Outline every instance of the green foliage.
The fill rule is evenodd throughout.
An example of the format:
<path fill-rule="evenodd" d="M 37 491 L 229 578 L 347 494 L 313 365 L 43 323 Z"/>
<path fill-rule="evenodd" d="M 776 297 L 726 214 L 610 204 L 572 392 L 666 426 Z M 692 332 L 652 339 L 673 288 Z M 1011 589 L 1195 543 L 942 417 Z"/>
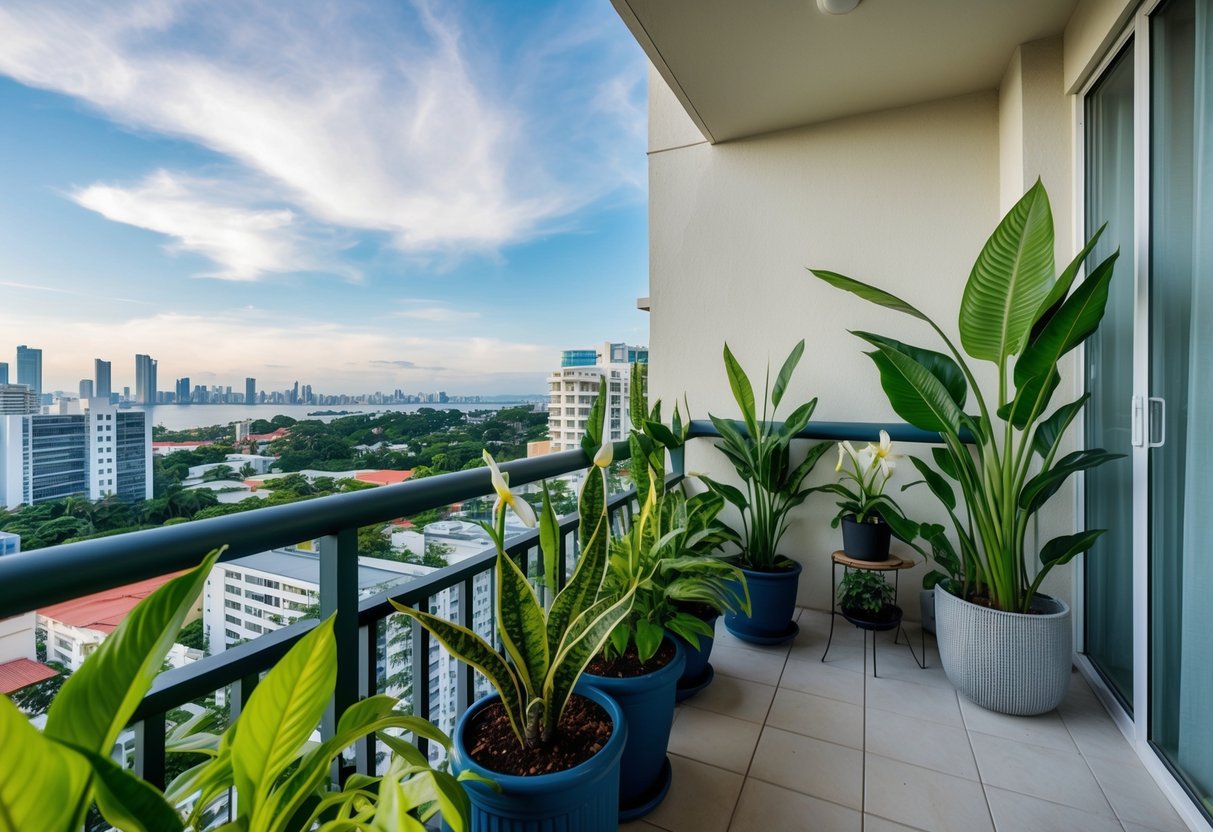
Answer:
<path fill-rule="evenodd" d="M 936 561 L 945 570 L 927 577 L 935 583 L 946 574 L 963 583 L 962 594 L 987 596 L 996 609 L 1026 612 L 1033 596 L 1051 568 L 1087 551 L 1102 532 L 1095 530 L 1050 541 L 1040 548 L 1035 577 L 1029 580 L 1025 536 L 1032 516 L 1069 477 L 1118 457 L 1096 448 L 1056 458 L 1066 430 L 1081 408 L 1086 397 L 1047 412 L 1060 379 L 1058 361 L 1094 333 L 1103 317 L 1118 251 L 1097 266 L 1074 288 L 1077 275 L 1101 233 L 1102 227 L 1059 276 L 1054 276 L 1054 233 L 1048 197 L 1039 179 L 1000 223 L 983 248 L 966 284 L 959 319 L 960 341 L 968 357 L 994 363 L 998 381 L 997 396 L 991 401 L 982 393 L 966 358 L 939 326 L 911 304 L 877 288 L 830 271 L 811 270 L 826 283 L 930 324 L 951 355 L 928 351 L 868 333 L 855 333 L 875 348 L 869 354 L 879 371 L 882 386 L 894 410 L 910 424 L 941 435 L 947 447 L 934 456 L 942 474 L 928 475 L 930 467 L 919 459 L 914 462 L 948 513 L 961 548 L 958 556 L 936 525 L 923 525 L 921 536 L 931 544 Z M 949 479 L 960 486 L 966 511 L 959 516 Z M 979 413 L 965 413 L 967 390 L 971 391 Z M 962 430 L 976 440 L 971 448 L 962 441 Z"/>
<path fill-rule="evenodd" d="M 202 617 L 198 617 L 183 626 L 180 631 L 177 638 L 177 642 L 188 648 L 202 650 L 206 650 L 206 647 Z"/>
<path fill-rule="evenodd" d="M 894 589 L 879 572 L 868 570 L 853 569 L 847 571 L 839 586 L 839 604 L 842 609 L 851 612 L 863 612 L 873 615 L 879 615 L 884 608 L 894 603 Z"/>
<path fill-rule="evenodd" d="M 703 478 L 709 487 L 738 509 L 741 515 L 741 529 L 734 529 L 742 548 L 741 565 L 759 571 L 775 571 L 786 565 L 780 561 L 778 546 L 787 528 L 789 513 L 814 491 L 803 484 L 817 461 L 831 446 L 826 441 L 811 447 L 803 461 L 794 468 L 791 463 L 791 444 L 794 436 L 806 427 L 816 405 L 816 398 L 797 407 L 783 424 L 774 422 L 776 413 L 804 350 L 803 339 L 793 349 L 778 373 L 773 388 L 764 389 L 763 412 L 758 415 L 753 388 L 748 377 L 726 344 L 724 348 L 724 359 L 731 390 L 743 417 L 744 430 L 738 428 L 732 420 L 709 416 L 723 439 L 717 446 L 731 462 L 745 486 L 745 491 L 709 478 Z"/>

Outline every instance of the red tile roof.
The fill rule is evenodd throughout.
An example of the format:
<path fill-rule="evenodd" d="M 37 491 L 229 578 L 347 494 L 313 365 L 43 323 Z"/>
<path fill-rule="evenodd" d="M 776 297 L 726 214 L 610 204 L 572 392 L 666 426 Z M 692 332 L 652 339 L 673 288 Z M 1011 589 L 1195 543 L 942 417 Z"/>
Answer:
<path fill-rule="evenodd" d="M 377 470 L 375 471 L 366 471 L 355 474 L 355 478 L 360 481 L 371 483 L 378 485 L 387 485 L 400 483 L 409 479 L 412 475 L 412 470 L 407 470 L 403 471 L 397 470 Z"/>
<path fill-rule="evenodd" d="M 58 675 L 54 669 L 35 661 L 23 657 L 6 663 L 0 663 L 0 693 L 8 694 Z"/>
<path fill-rule="evenodd" d="M 192 447 L 199 447 L 215 444 L 211 441 L 155 441 L 151 443 L 154 450 L 156 448 L 177 447 L 181 448 Z"/>
<path fill-rule="evenodd" d="M 272 432 L 263 434 L 250 434 L 246 437 L 247 441 L 262 442 L 272 441 L 276 439 L 284 437 L 290 433 L 289 429 L 281 427 Z"/>
<path fill-rule="evenodd" d="M 113 631 L 138 603 L 175 576 L 182 573 L 178 572 L 142 581 L 137 583 L 100 592 L 39 609 L 38 614 L 78 628 L 93 630 L 107 634 Z"/>

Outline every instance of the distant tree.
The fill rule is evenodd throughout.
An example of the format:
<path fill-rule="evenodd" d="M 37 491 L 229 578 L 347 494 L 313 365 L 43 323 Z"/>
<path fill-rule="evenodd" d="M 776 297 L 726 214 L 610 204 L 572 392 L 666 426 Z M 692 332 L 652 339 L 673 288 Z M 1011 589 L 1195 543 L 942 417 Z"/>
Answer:
<path fill-rule="evenodd" d="M 177 638 L 177 642 L 188 648 L 202 650 L 206 650 L 203 622 L 201 618 L 197 618 L 182 627 Z"/>
<path fill-rule="evenodd" d="M 32 717 L 47 713 L 51 703 L 57 695 L 71 673 L 65 666 L 57 662 L 46 662 L 47 666 L 56 671 L 57 675 L 43 681 L 15 691 L 10 696 L 15 705 L 28 716 Z"/>

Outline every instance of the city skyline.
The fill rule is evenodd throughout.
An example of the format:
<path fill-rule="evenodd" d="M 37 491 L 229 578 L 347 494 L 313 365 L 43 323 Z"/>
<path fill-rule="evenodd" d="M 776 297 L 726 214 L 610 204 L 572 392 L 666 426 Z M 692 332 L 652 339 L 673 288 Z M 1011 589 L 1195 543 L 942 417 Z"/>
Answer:
<path fill-rule="evenodd" d="M 130 355 L 154 355 L 163 390 L 176 378 L 237 387 L 250 375 L 269 391 L 306 377 L 318 389 L 353 393 L 378 389 L 444 389 L 490 394 L 541 391 L 563 348 L 616 338 L 647 344 L 647 320 L 634 301 L 647 293 L 645 132 L 646 60 L 608 5 L 594 2 L 488 6 L 368 3 L 355 10 L 325 2 L 300 3 L 289 16 L 255 3 L 232 12 L 172 5 L 13 2 L 0 17 L 0 108 L 6 119 L 0 150 L 0 332 L 44 351 L 43 390 L 76 390 L 97 355 L 114 362 L 114 385 L 134 387 Z"/>

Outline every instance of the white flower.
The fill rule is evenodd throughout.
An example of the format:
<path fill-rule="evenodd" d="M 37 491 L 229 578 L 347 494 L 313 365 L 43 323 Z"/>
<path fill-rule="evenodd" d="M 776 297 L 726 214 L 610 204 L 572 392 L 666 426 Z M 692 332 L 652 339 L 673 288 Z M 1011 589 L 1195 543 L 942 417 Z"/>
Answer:
<path fill-rule="evenodd" d="M 493 508 L 494 517 L 502 508 L 503 504 L 509 506 L 524 525 L 533 529 L 537 523 L 535 514 L 531 506 L 524 500 L 510 491 L 508 481 L 508 475 L 501 472 L 493 458 L 488 451 L 484 449 L 483 458 L 490 470 L 492 484 L 498 496 Z"/>
<path fill-rule="evenodd" d="M 879 445 L 869 444 L 868 448 L 872 450 L 874 461 L 878 461 L 883 476 L 888 479 L 896 467 L 896 460 L 901 459 L 902 455 L 892 454 L 893 445 L 888 433 L 881 429 Z"/>
<path fill-rule="evenodd" d="M 604 469 L 610 466 L 613 460 L 613 444 L 608 438 L 603 444 L 596 453 L 593 459 L 593 464 L 598 467 Z"/>

